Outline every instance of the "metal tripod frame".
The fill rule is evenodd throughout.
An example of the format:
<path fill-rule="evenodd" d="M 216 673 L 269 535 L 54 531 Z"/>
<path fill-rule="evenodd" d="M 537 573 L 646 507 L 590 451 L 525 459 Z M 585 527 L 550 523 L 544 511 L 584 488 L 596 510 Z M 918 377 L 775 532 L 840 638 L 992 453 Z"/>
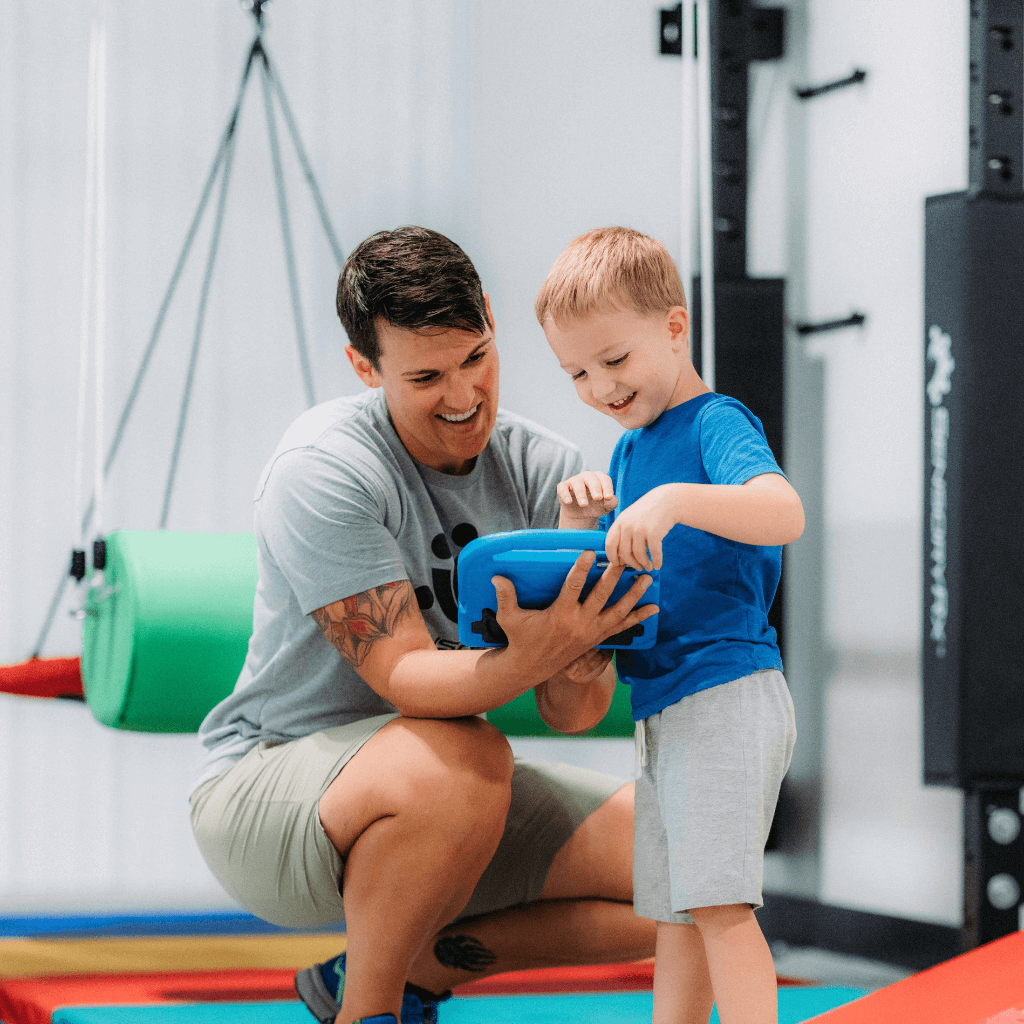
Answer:
<path fill-rule="evenodd" d="M 237 125 L 253 65 L 259 65 L 266 118 L 298 352 L 306 400 L 310 407 L 316 403 L 303 319 L 274 105 L 275 95 L 302 170 L 340 272 L 345 260 L 282 85 L 263 40 L 263 7 L 267 0 L 243 0 L 243 5 L 251 11 L 256 24 L 256 34 L 248 50 L 236 98 L 171 277 L 144 352 L 118 421 L 104 464 L 103 475 L 108 476 L 124 438 L 125 432 L 162 330 L 173 297 L 219 175 L 218 198 L 201 291 L 188 368 L 185 379 L 174 444 L 164 492 L 159 529 L 166 527 L 188 414 L 205 319 L 206 308 L 218 249 L 233 161 Z M 46 618 L 30 658 L 39 657 L 71 576 L 64 572 L 51 601 Z M 83 515 L 82 534 L 86 535 L 94 513 L 95 495 Z"/>

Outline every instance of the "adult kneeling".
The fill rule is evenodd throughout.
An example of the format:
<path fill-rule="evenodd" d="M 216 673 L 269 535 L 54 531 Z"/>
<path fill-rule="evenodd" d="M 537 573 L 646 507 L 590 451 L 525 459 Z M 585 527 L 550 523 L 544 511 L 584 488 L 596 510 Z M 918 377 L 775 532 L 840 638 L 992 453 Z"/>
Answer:
<path fill-rule="evenodd" d="M 432 1019 L 438 999 L 455 985 L 480 975 L 530 967 L 643 958 L 654 953 L 655 925 L 632 914 L 632 785 L 567 765 L 515 764 L 504 736 L 478 716 L 533 688 L 542 719 L 564 733 L 584 732 L 605 715 L 616 683 L 609 656 L 594 645 L 654 612 L 633 609 L 646 584 L 642 579 L 615 606 L 603 607 L 622 568 L 609 569 L 584 603 L 578 599 L 593 554 L 582 555 L 555 604 L 543 612 L 519 609 L 511 583 L 499 581 L 499 619 L 509 639 L 508 648 L 470 652 L 457 643 L 454 552 L 477 536 L 500 531 L 558 526 L 557 483 L 581 469 L 580 451 L 557 435 L 498 407 L 498 354 L 489 302 L 470 259 L 449 238 L 412 226 L 371 236 L 350 256 L 339 279 L 337 301 L 354 370 L 371 391 L 309 409 L 289 428 L 259 480 L 253 507 L 260 573 L 248 656 L 233 694 L 212 710 L 199 731 L 207 752 L 191 797 L 193 827 L 203 856 L 229 893 L 260 918 L 295 928 L 347 923 L 347 955 L 299 974 L 299 992 L 320 1020 L 352 1021 L 389 1013 L 403 1020 Z"/>

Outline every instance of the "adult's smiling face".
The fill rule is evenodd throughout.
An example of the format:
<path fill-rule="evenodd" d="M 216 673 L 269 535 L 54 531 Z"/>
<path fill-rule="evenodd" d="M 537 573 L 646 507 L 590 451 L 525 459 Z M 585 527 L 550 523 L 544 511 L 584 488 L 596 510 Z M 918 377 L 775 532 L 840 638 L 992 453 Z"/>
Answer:
<path fill-rule="evenodd" d="M 383 388 L 390 416 L 403 445 L 417 462 L 447 474 L 460 475 L 470 472 L 487 443 L 495 423 L 498 404 L 498 378 L 499 362 L 489 301 L 485 295 L 489 327 L 485 332 L 438 328 L 416 331 L 398 328 L 379 318 L 376 327 L 381 349 L 378 368 L 349 345 L 345 350 L 358 376 L 367 386 Z"/>

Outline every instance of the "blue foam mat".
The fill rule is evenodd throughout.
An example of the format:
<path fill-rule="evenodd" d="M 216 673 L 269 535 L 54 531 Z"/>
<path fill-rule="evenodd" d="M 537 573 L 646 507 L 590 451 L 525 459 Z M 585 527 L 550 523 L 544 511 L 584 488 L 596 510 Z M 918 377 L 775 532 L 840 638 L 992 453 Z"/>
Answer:
<path fill-rule="evenodd" d="M 266 934 L 289 933 L 295 929 L 283 929 L 242 911 L 208 911 L 149 914 L 137 913 L 95 915 L 37 916 L 0 916 L 0 937 L 34 937 L 57 936 L 67 937 L 200 935 L 223 934 Z M 344 931 L 341 925 L 322 929 L 315 928 L 299 930 L 304 932 L 325 931 Z"/>
<path fill-rule="evenodd" d="M 439 1024 L 565 1024 L 576 1021 L 592 1024 L 650 1024 L 652 1009 L 652 995 L 649 991 L 619 993 L 578 993 L 553 995 L 489 996 L 456 998 L 442 1005 Z M 279 1003 L 237 1003 L 69 1008 L 54 1011 L 51 1024 L 195 1024 L 310 1024 L 309 1012 L 300 1002 Z M 796 1024 L 866 994 L 860 989 L 833 987 L 796 987 L 779 989 L 779 1024 Z M 711 1017 L 711 1024 L 719 1024 L 716 1011 Z"/>

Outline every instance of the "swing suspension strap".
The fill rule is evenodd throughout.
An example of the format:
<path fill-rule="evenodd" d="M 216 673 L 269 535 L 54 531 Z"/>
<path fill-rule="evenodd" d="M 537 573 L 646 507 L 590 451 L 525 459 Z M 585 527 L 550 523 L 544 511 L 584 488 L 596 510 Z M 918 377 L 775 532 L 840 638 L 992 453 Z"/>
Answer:
<path fill-rule="evenodd" d="M 79 527 L 82 517 L 86 437 L 86 415 L 91 348 L 93 349 L 95 418 L 94 486 L 97 530 L 102 531 L 102 503 L 103 493 L 102 452 L 105 312 L 105 117 L 106 104 L 105 29 L 101 22 L 94 22 L 91 26 L 87 110 L 87 139 L 79 374 L 74 482 L 74 527 L 76 531 L 76 544 L 72 554 L 70 573 L 79 583 L 86 573 L 86 523 Z"/>
<path fill-rule="evenodd" d="M 299 354 L 308 406 L 316 405 L 300 301 L 297 274 L 277 131 L 272 101 L 271 71 L 265 50 L 259 44 L 259 51 L 263 73 L 261 78 L 268 135 L 274 173 L 286 266 Z"/>
<path fill-rule="evenodd" d="M 271 98 L 276 96 L 326 236 L 340 271 L 345 259 L 282 86 L 262 38 L 262 20 L 258 5 L 254 5 L 257 33 L 247 55 L 235 102 L 158 312 L 149 339 L 116 426 L 105 460 L 96 459 L 97 474 L 92 498 L 84 512 L 76 508 L 76 519 L 81 514 L 80 538 L 86 535 L 95 515 L 101 511 L 103 481 L 115 461 L 161 333 L 171 303 L 219 174 L 221 182 L 209 256 L 202 286 L 196 326 L 161 515 L 160 528 L 166 526 L 191 394 L 208 294 L 219 240 L 234 150 L 235 135 L 244 96 L 254 62 L 260 60 L 279 210 L 285 244 L 286 262 L 306 397 L 311 406 L 315 401 L 298 291 L 298 283 L 285 196 L 285 188 Z M 54 593 L 44 622 L 30 657 L 39 657 L 65 592 L 70 574 L 63 572 Z M 99 457 L 102 434 L 97 433 L 97 453 Z"/>

